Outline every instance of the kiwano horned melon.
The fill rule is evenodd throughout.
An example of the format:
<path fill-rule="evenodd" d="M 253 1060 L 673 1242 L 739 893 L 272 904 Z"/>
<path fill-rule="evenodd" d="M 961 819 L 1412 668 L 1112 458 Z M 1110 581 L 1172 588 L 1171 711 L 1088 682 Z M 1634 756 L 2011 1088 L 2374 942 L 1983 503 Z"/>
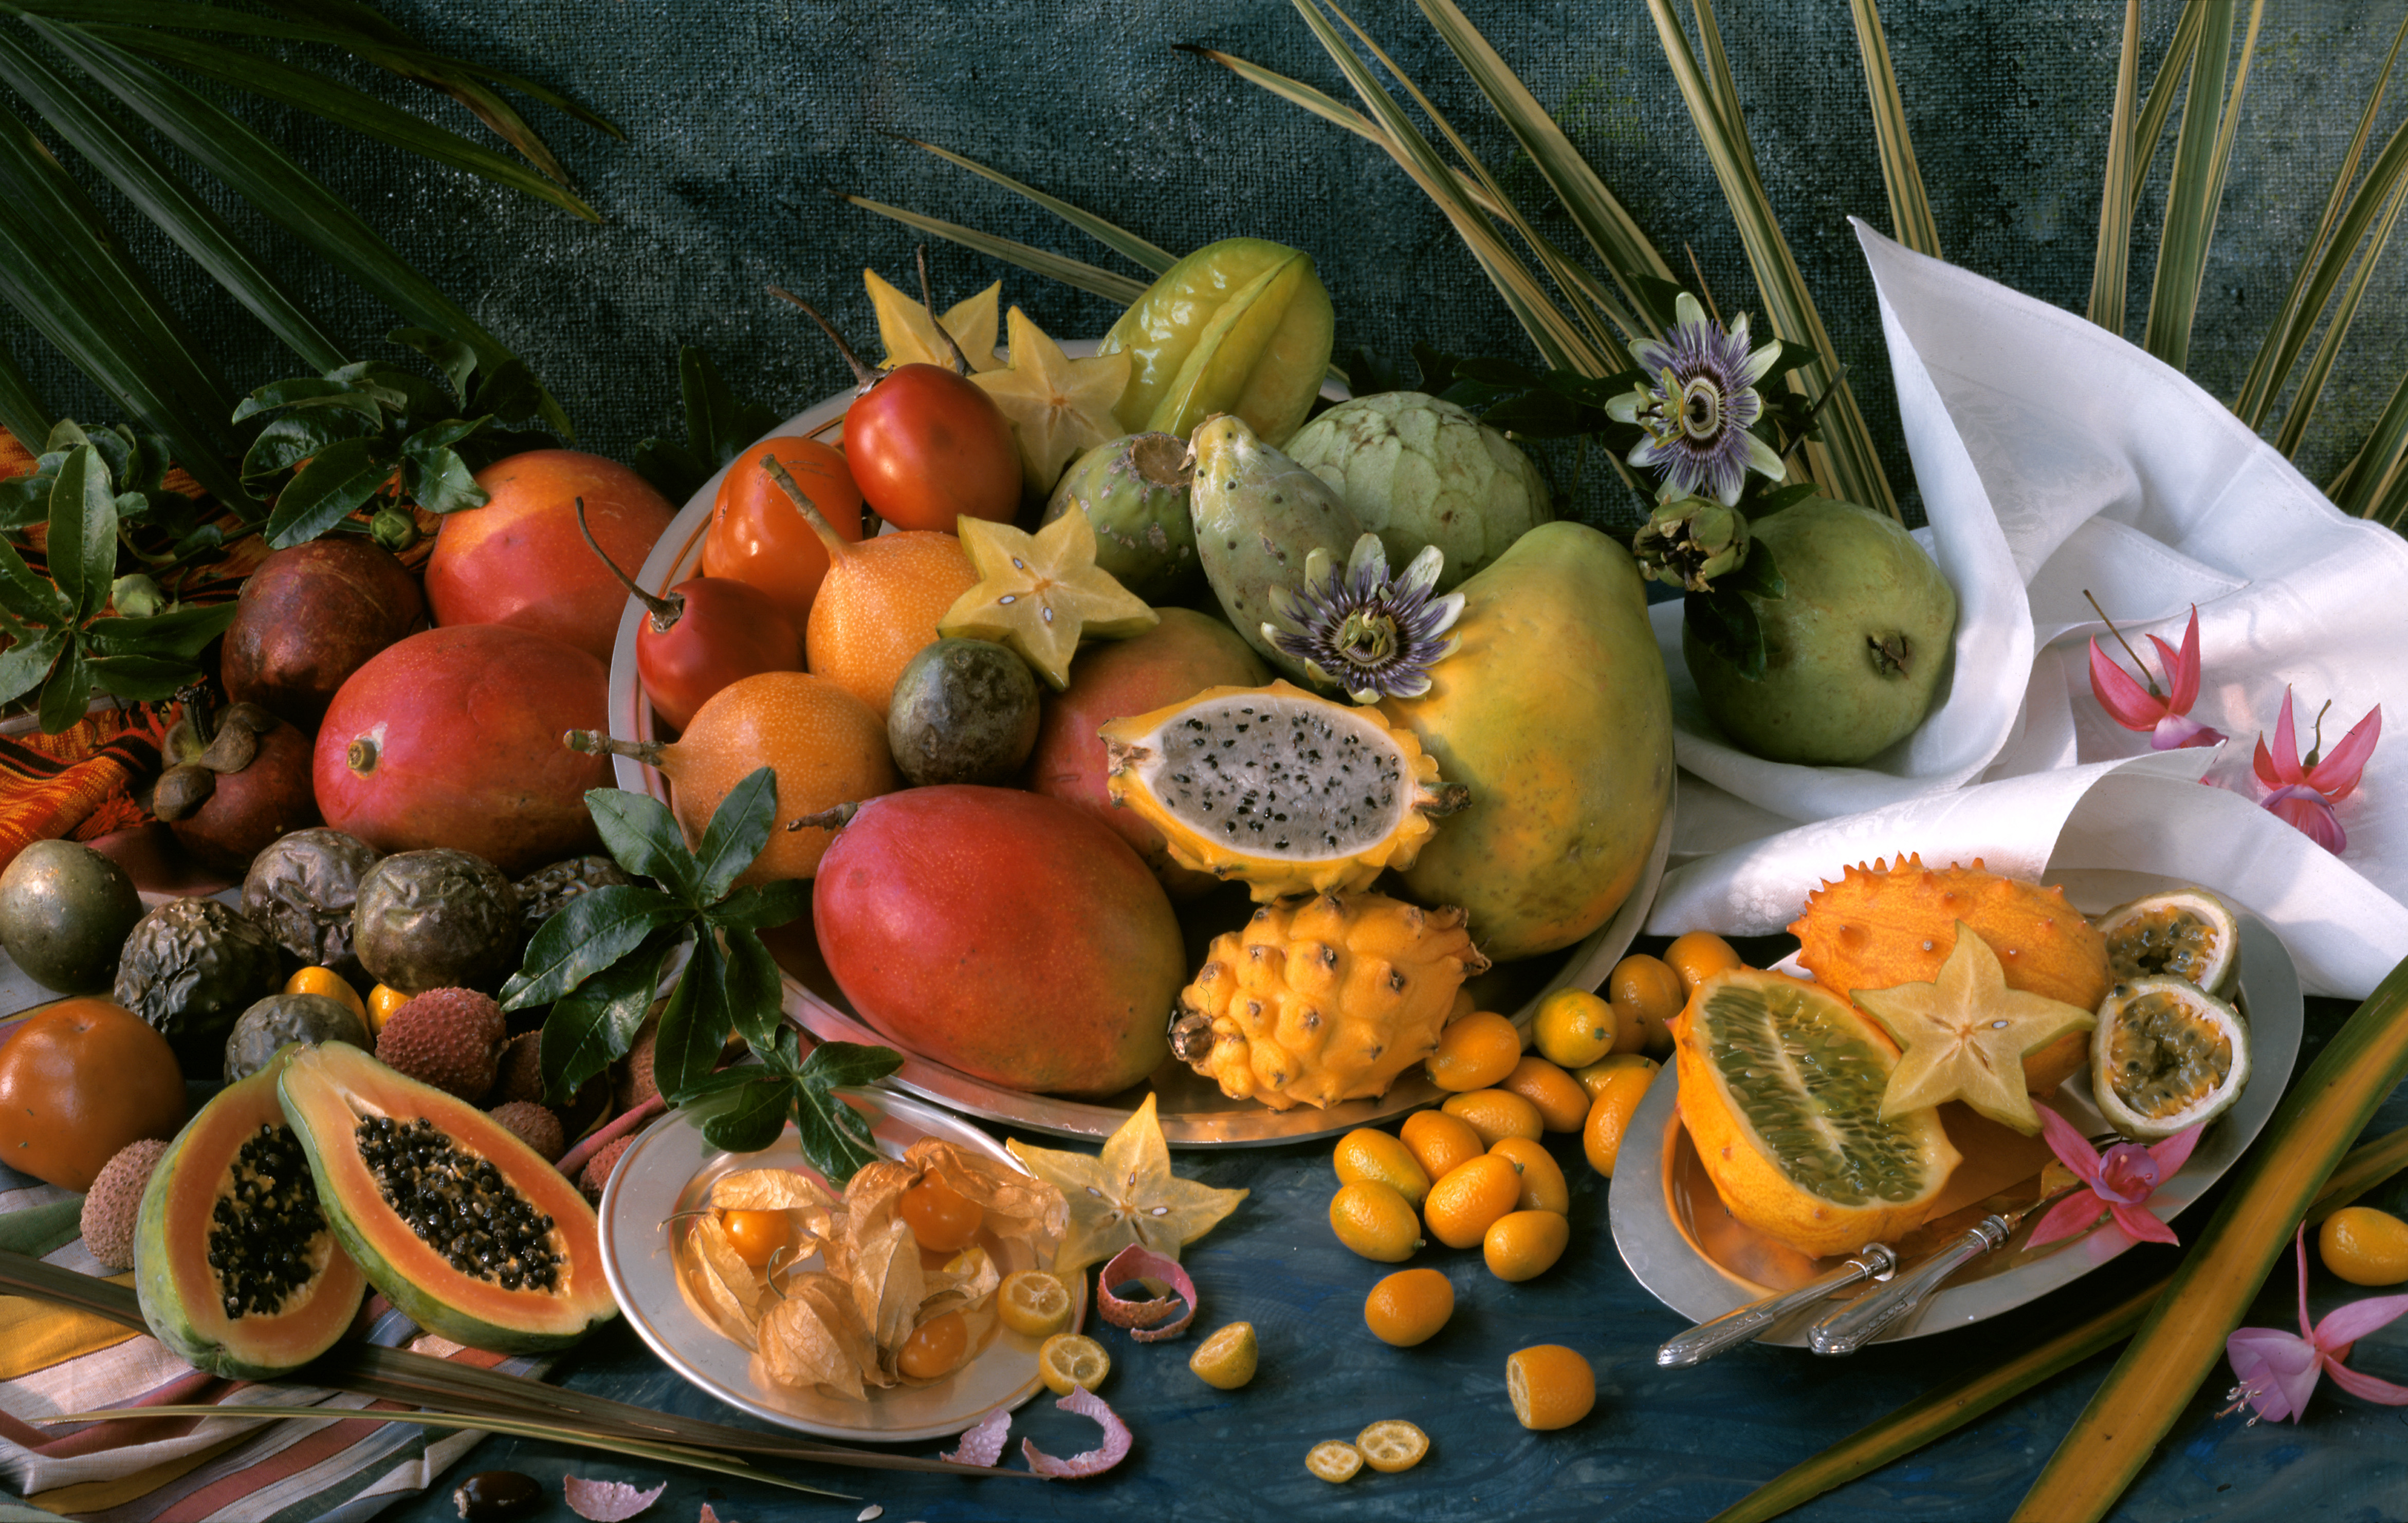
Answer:
<path fill-rule="evenodd" d="M 1842 993 L 1934 981 L 1955 944 L 1955 923 L 1969 923 L 1999 956 L 2007 986 L 2095 1012 L 2112 984 L 2106 939 L 2057 890 L 1990 873 L 1977 858 L 1971 868 L 1928 869 L 1912 854 L 1891 868 L 1877 858 L 1870 869 L 1854 865 L 1809 897 L 1803 915 L 1786 928 L 1800 941 L 1799 960 L 1824 986 Z M 2024 1058 L 2027 1087 L 2033 1097 L 2044 1097 L 2088 1061 L 2090 1034 L 2076 1030 Z"/>
<path fill-rule="evenodd" d="M 278 1079 L 279 1099 L 304 1149 L 335 1235 L 374 1286 L 423 1329 L 458 1343 L 499 1354 L 562 1348 L 617 1312 L 604 1277 L 595 1214 L 571 1182 L 494 1118 L 469 1103 L 405 1077 L 349 1044 L 331 1042 L 291 1052 Z"/>
<path fill-rule="evenodd" d="M 326 1226 L 311 1171 L 278 1101 L 277 1082 L 289 1048 L 258 1071 L 221 1091 L 176 1137 L 154 1169 L 143 1195 L 136 1232 L 136 1289 L 145 1322 L 160 1342 L 197 1369 L 228 1378 L 266 1379 L 304 1365 L 332 1346 L 351 1325 L 365 1294 L 365 1279 Z"/>
<path fill-rule="evenodd" d="M 1215 937 L 1201 971 L 1182 993 L 1170 1035 L 1172 1053 L 1235 1099 L 1253 1098 L 1279 1111 L 1301 1101 L 1315 1106 L 1384 1094 L 1399 1074 L 1433 1051 L 1443 1025 L 1473 1007 L 1461 986 L 1465 978 L 1486 970 L 1489 962 L 1472 947 L 1460 909 L 1424 910 L 1381 895 L 1327 893 L 1314 898 L 1257 908 L 1246 927 Z"/>
<path fill-rule="evenodd" d="M 1875 1026 L 1827 987 L 1742 967 L 1702 981 L 1672 1029 L 1676 1041 L 1679 1114 L 1719 1196 L 1737 1220 L 1814 1257 L 1854 1252 L 1869 1242 L 1890 1240 L 1928 1218 L 1959 1158 L 1932 1107 L 1882 1119 L 1881 1104 L 1898 1053 Z"/>
<path fill-rule="evenodd" d="M 1366 889 L 1384 868 L 1410 866 L 1433 829 L 1431 819 L 1459 811 L 1469 796 L 1461 785 L 1440 783 L 1437 760 L 1425 754 L 1411 731 L 1387 725 L 1376 711 L 1329 702 L 1282 681 L 1262 688 L 1212 687 L 1183 701 L 1103 726 L 1111 797 L 1161 828 L 1173 857 L 1182 866 L 1246 883 L 1257 902 L 1308 893 Z"/>

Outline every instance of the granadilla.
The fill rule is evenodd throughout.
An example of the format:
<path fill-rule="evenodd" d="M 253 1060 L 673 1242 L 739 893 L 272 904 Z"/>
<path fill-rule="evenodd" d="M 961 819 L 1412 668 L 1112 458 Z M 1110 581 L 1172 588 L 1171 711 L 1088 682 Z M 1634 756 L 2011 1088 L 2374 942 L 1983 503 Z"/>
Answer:
<path fill-rule="evenodd" d="M 1747 517 L 1737 510 L 1706 498 L 1691 496 L 1659 504 L 1633 541 L 1633 554 L 1645 576 L 1691 591 L 1711 593 L 1713 579 L 1737 569 L 1748 554 L 1750 540 Z"/>
<path fill-rule="evenodd" d="M 1447 636 L 1466 602 L 1462 593 L 1432 596 L 1443 565 L 1443 553 L 1434 546 L 1423 548 L 1399 576 L 1390 579 L 1385 551 L 1378 536 L 1367 532 L 1358 538 L 1343 568 L 1332 568 L 1327 552 L 1316 549 L 1308 555 L 1301 590 L 1273 589 L 1272 601 L 1281 622 L 1263 625 L 1263 635 L 1280 650 L 1303 663 L 1313 680 L 1344 690 L 1356 703 L 1370 704 L 1386 697 L 1416 697 L 1430 690 L 1429 668 L 1459 648 L 1461 636 Z"/>
<path fill-rule="evenodd" d="M 1778 481 L 1786 469 L 1771 447 L 1750 431 L 1764 410 L 1756 384 L 1770 370 L 1782 349 L 1778 340 L 1750 352 L 1748 317 L 1742 312 L 1727 332 L 1684 292 L 1676 299 L 1676 323 L 1663 339 L 1641 340 L 1630 351 L 1639 368 L 1655 379 L 1610 400 L 1606 410 L 1614 420 L 1639 425 L 1647 435 L 1627 457 L 1631 466 L 1660 470 L 1671 496 L 1684 496 L 1707 491 L 1726 507 L 1736 505 L 1748 468 Z"/>

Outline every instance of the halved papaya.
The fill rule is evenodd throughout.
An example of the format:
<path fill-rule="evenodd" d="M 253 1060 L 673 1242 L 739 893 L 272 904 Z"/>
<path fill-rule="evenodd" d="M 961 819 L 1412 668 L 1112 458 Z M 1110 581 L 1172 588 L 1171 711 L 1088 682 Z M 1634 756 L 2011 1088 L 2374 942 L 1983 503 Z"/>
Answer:
<path fill-rule="evenodd" d="M 1883 1032 L 1844 999 L 1813 984 L 1742 967 L 1704 979 L 1671 1028 L 1677 1044 L 1678 1113 L 1722 1201 L 1738 1220 L 1816 1257 L 1843 1253 L 1895 1236 L 1928 1218 L 1959 1158 L 1932 1107 L 1882 1118 L 1881 1100 L 1899 1055 Z"/>
<path fill-rule="evenodd" d="M 140 1205 L 136 1240 L 136 1289 L 144 1318 L 160 1342 L 200 1370 L 228 1377 L 265 1379 L 304 1365 L 330 1347 L 350 1327 L 365 1294 L 365 1279 L 326 1225 L 310 1169 L 282 1113 L 276 1088 L 279 1071 L 296 1047 L 286 1047 L 256 1073 L 221 1091 L 182 1128 L 154 1169 Z"/>
<path fill-rule="evenodd" d="M 308 1156 L 329 1224 L 362 1272 L 395 1306 L 429 1331 L 473 1347 L 503 1354 L 565 1347 L 618 1310 L 603 1274 L 596 1217 L 573 1183 L 484 1112 L 444 1092 L 408 1078 L 351 1045 L 336 1041 L 293 1053 L 277 1081 L 282 1109 Z"/>

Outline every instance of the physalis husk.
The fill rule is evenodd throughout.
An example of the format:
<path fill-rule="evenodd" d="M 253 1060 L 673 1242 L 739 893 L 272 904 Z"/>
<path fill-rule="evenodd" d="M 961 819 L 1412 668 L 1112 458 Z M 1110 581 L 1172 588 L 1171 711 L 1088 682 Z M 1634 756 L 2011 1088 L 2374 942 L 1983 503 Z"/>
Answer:
<path fill-rule="evenodd" d="M 1014 650 L 1058 692 L 1068 685 L 1068 668 L 1082 637 L 1114 639 L 1140 634 L 1159 623 L 1159 614 L 1096 564 L 1096 539 L 1086 513 L 1072 510 L 1031 535 L 1012 525 L 963 516 L 955 529 L 981 579 L 948 609 L 937 625 L 939 635 L 996 640 Z"/>
<path fill-rule="evenodd" d="M 924 304 L 911 298 L 869 269 L 864 269 L 865 283 L 875 309 L 885 355 L 881 367 L 890 369 L 905 364 L 924 363 L 958 370 L 953 346 L 947 344 Z M 1001 369 L 1005 363 L 996 357 L 1000 281 L 948 309 L 941 319 L 944 334 L 950 334 L 975 373 Z"/>
<path fill-rule="evenodd" d="M 1074 361 L 1015 306 L 1009 314 L 1010 365 L 973 377 L 1010 422 L 1021 451 L 1025 482 L 1030 492 L 1040 498 L 1051 492 L 1069 462 L 1087 450 L 1120 437 L 1122 432 L 1113 409 L 1127 387 L 1133 357 L 1125 352 Z"/>
<path fill-rule="evenodd" d="M 1151 1095 L 1104 1145 L 1100 1157 L 1026 1146 L 1014 1139 L 1006 1143 L 1012 1156 L 1040 1178 L 1059 1187 L 1068 1202 L 1069 1225 L 1051 1271 L 1065 1281 L 1134 1243 L 1176 1259 L 1182 1245 L 1205 1234 L 1234 1210 L 1249 1192 L 1215 1188 L 1171 1174 L 1168 1151 L 1158 1123 L 1155 1096 Z"/>

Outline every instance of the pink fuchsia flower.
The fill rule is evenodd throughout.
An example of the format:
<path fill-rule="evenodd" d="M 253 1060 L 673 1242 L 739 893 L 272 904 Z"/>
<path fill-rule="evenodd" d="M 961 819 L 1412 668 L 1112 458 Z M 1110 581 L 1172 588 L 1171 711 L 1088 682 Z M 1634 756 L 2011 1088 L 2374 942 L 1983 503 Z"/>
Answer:
<path fill-rule="evenodd" d="M 2200 680 L 2199 621 L 2194 604 L 2180 652 L 2154 634 L 2148 638 L 2157 650 L 2170 691 L 2161 689 L 2128 644 L 2125 646 L 2142 670 L 2143 680 L 2138 682 L 2102 653 L 2094 636 L 2089 642 L 2089 670 L 2095 697 L 2114 722 L 2130 730 L 2151 732 L 2154 751 L 2218 745 L 2228 738 L 2221 732 L 2187 716 L 2198 697 Z"/>
<path fill-rule="evenodd" d="M 2261 732 L 2252 763 L 2256 777 L 2270 791 L 2260 805 L 2333 853 L 2342 853 L 2347 841 L 2332 806 L 2356 788 L 2381 734 L 2381 711 L 2378 704 L 2326 755 L 2321 753 L 2321 725 L 2324 710 L 2319 710 L 2315 733 L 2316 737 L 2305 757 L 2298 759 L 2291 692 L 2286 688 L 2271 751 Z"/>
<path fill-rule="evenodd" d="M 2199 1140 L 2200 1127 L 2196 1125 L 2151 1146 L 2118 1142 L 2101 1154 L 2055 1109 L 2036 1105 L 2044 1138 L 2055 1154 L 2086 1186 L 2064 1198 L 2043 1216 L 2028 1241 L 2031 1247 L 2083 1233 L 2107 1214 L 2130 1239 L 2174 1244 L 2179 1241 L 2172 1229 L 2144 1207 L 2156 1189 L 2181 1171 Z"/>
<path fill-rule="evenodd" d="M 2300 1286 L 2300 1335 L 2267 1328 L 2242 1328 L 2228 1337 L 2227 1353 L 2239 1383 L 2228 1395 L 2235 1410 L 2244 1404 L 2254 1409 L 2251 1424 L 2260 1419 L 2300 1421 L 2307 1401 L 2321 1375 L 2329 1373 L 2342 1388 L 2369 1401 L 2390 1405 L 2408 1405 L 2408 1388 L 2351 1370 L 2341 1362 L 2356 1341 L 2408 1313 L 2408 1295 L 2367 1298 L 2339 1307 L 2312 1328 L 2308 1317 L 2303 1224 L 2295 1240 Z"/>

